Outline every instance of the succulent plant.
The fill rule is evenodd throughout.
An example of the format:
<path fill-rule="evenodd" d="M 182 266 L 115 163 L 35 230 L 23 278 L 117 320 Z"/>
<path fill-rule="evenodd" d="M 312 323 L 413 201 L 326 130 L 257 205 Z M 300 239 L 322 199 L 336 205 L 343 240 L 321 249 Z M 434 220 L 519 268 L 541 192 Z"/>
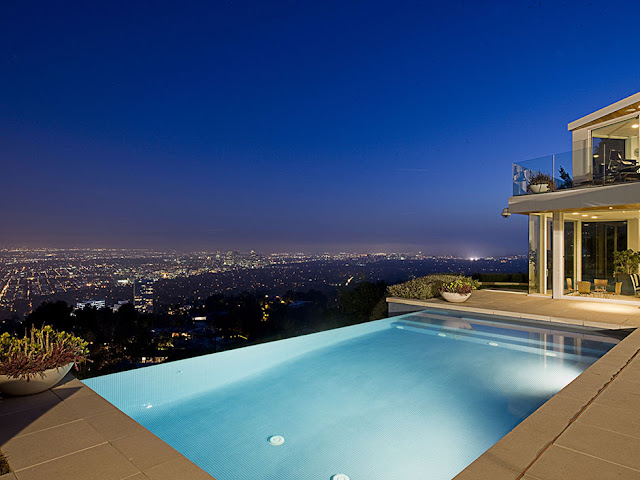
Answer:
<path fill-rule="evenodd" d="M 41 374 L 46 370 L 65 366 L 71 363 L 87 361 L 88 349 L 88 344 L 80 338 L 63 331 L 59 332 L 48 326 L 37 328 L 32 326 L 29 334 L 20 339 L 5 332 L 0 337 L 0 374 L 13 378 L 29 379 Z"/>

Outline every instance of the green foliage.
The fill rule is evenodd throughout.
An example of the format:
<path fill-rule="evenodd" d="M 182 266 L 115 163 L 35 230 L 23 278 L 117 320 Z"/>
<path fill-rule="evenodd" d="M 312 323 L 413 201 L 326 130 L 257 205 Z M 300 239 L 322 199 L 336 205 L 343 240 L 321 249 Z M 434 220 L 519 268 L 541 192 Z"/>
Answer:
<path fill-rule="evenodd" d="M 551 191 L 555 190 L 555 183 L 553 177 L 549 174 L 541 172 L 536 172 L 530 179 L 528 183 L 528 187 L 533 185 L 537 185 L 548 184 Z M 531 191 L 529 187 L 527 191 Z"/>
<path fill-rule="evenodd" d="M 5 455 L 0 451 L 0 475 L 4 475 L 5 474 L 10 473 L 11 470 Z"/>
<path fill-rule="evenodd" d="M 375 283 L 368 281 L 361 281 L 354 286 L 349 288 L 343 288 L 338 295 L 339 309 L 347 318 L 347 324 L 351 324 L 371 320 L 374 313 L 379 316 L 380 308 L 378 305 L 380 301 L 385 299 L 385 294 L 387 287 L 386 283 L 382 282 Z"/>
<path fill-rule="evenodd" d="M 413 279 L 403 283 L 394 285 L 388 287 L 387 292 L 390 296 L 401 298 L 416 299 L 430 299 L 438 296 L 442 286 L 457 280 L 469 278 L 461 275 L 451 274 L 433 274 Z"/>
<path fill-rule="evenodd" d="M 562 185 L 558 187 L 564 189 L 573 188 L 573 180 L 569 173 L 562 167 L 560 167 L 559 172 L 560 177 L 562 181 Z"/>
<path fill-rule="evenodd" d="M 478 282 L 469 277 L 462 277 L 458 278 L 451 282 L 443 284 L 441 288 L 441 291 L 452 293 L 457 293 L 463 295 L 471 293 L 473 289 L 478 289 Z"/>
<path fill-rule="evenodd" d="M 49 325 L 42 328 L 31 327 L 30 336 L 26 335 L 22 338 L 18 338 L 5 333 L 0 336 L 0 374 L 6 375 L 10 377 L 27 379 L 32 378 L 46 370 L 61 367 L 73 363 L 85 361 L 88 355 L 87 342 L 64 331 L 57 332 Z"/>
<path fill-rule="evenodd" d="M 638 267 L 640 264 L 640 252 L 636 252 L 630 249 L 627 250 L 614 252 L 614 263 L 615 267 L 613 275 L 624 274 L 630 275 L 638 272 Z"/>

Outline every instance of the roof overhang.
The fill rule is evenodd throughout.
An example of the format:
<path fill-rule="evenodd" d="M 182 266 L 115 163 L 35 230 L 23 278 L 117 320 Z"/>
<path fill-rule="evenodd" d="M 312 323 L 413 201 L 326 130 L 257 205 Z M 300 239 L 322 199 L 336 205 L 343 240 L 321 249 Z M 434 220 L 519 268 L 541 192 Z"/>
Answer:
<path fill-rule="evenodd" d="M 523 214 L 560 211 L 594 209 L 606 207 L 629 208 L 638 208 L 640 204 L 640 182 L 633 183 L 605 186 L 579 188 L 545 193 L 522 195 L 509 198 L 509 213 L 516 214 Z"/>
<path fill-rule="evenodd" d="M 568 124 L 568 130 L 571 131 L 581 128 L 583 128 L 597 124 L 633 113 L 634 110 L 640 113 L 640 91 L 626 98 L 607 106 Z"/>

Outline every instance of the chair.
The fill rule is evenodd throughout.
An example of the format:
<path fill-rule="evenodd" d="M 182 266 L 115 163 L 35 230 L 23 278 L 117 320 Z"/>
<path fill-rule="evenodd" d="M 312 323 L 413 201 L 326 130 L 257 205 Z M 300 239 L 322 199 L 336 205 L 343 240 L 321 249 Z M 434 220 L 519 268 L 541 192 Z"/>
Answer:
<path fill-rule="evenodd" d="M 572 278 L 571 277 L 567 277 L 566 280 L 568 292 L 566 293 L 570 295 L 572 294 L 576 294 L 577 293 L 577 289 L 573 288 Z"/>
<path fill-rule="evenodd" d="M 594 292 L 597 293 L 605 294 L 607 290 L 608 282 L 606 279 L 594 279 Z"/>
<path fill-rule="evenodd" d="M 585 281 L 579 281 L 578 283 L 577 281 L 578 293 L 581 295 L 585 294 L 586 295 L 591 295 L 591 282 Z"/>
<path fill-rule="evenodd" d="M 630 276 L 635 294 L 636 296 L 640 296 L 640 275 L 638 274 L 631 274 Z"/>
<path fill-rule="evenodd" d="M 616 282 L 615 285 L 613 293 L 612 291 L 611 294 L 613 296 L 621 296 L 622 282 Z"/>

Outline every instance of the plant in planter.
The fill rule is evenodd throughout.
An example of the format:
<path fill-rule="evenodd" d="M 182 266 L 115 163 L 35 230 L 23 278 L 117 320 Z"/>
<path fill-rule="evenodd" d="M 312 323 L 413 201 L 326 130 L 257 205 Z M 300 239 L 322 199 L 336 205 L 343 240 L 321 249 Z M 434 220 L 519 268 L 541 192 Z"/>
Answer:
<path fill-rule="evenodd" d="M 442 297 L 447 301 L 457 303 L 466 301 L 471 296 L 472 290 L 478 288 L 478 282 L 468 277 L 461 277 L 449 283 L 443 284 L 440 291 Z"/>
<path fill-rule="evenodd" d="M 614 266 L 615 266 L 613 274 L 617 281 L 622 282 L 622 294 L 629 295 L 634 295 L 634 290 L 631 282 L 630 275 L 638 272 L 638 268 L 640 265 L 640 253 L 629 249 L 622 251 L 614 251 Z"/>
<path fill-rule="evenodd" d="M 541 193 L 555 190 L 555 183 L 553 178 L 551 175 L 541 172 L 537 172 L 531 176 L 528 183 L 528 187 L 527 191 L 533 193 Z"/>
<path fill-rule="evenodd" d="M 21 395 L 38 393 L 52 387 L 59 382 L 75 363 L 86 361 L 88 353 L 88 344 L 83 340 L 68 333 L 55 331 L 50 325 L 39 328 L 31 327 L 30 335 L 19 338 L 5 333 L 0 336 L 0 392 L 12 395 Z"/>

